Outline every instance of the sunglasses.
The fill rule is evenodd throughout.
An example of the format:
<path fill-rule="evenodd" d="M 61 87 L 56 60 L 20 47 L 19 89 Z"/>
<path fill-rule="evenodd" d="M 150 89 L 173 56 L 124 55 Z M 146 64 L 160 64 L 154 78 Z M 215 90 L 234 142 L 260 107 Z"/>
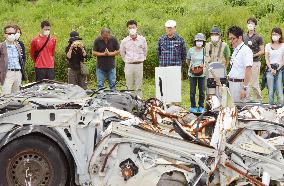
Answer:
<path fill-rule="evenodd" d="M 4 34 L 11 35 L 16 33 L 6 33 Z"/>

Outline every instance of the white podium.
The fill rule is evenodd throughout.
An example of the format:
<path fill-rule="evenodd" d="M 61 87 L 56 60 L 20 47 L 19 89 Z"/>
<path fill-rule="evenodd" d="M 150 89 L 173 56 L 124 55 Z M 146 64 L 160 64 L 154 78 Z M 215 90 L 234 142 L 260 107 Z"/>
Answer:
<path fill-rule="evenodd" d="M 156 67 L 155 70 L 155 76 L 156 94 L 156 98 L 162 101 L 167 104 L 168 103 L 177 102 L 181 102 L 181 67 L 179 66 L 170 66 L 168 67 Z"/>

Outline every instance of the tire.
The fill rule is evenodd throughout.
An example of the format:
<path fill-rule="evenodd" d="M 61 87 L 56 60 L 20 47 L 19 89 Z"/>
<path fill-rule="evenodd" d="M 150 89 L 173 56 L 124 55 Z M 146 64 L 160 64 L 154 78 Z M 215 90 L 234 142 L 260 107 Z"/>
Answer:
<path fill-rule="evenodd" d="M 30 185 L 24 182 L 31 180 L 31 185 L 34 186 L 65 186 L 67 180 L 68 174 L 67 162 L 66 162 L 64 154 L 62 152 L 56 144 L 50 140 L 42 136 L 36 135 L 28 135 L 16 139 L 12 141 L 3 148 L 0 152 L 0 186 L 23 186 Z"/>

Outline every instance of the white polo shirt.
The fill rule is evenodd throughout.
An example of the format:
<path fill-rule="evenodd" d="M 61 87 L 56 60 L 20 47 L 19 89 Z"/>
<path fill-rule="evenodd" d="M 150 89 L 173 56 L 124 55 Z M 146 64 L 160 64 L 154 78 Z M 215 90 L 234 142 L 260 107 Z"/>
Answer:
<path fill-rule="evenodd" d="M 253 53 L 251 49 L 246 45 L 243 42 L 237 46 L 234 50 L 233 55 L 232 53 L 230 64 L 231 62 L 231 69 L 228 75 L 230 77 L 228 78 L 240 79 L 244 79 L 245 77 L 245 70 L 247 66 L 252 66 L 253 64 Z"/>

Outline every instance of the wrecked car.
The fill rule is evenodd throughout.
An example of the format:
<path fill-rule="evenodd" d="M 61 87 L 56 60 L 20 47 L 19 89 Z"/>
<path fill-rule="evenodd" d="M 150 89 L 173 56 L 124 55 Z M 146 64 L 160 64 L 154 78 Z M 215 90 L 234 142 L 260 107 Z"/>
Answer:
<path fill-rule="evenodd" d="M 160 101 L 154 98 L 144 101 L 123 92 L 109 92 L 105 91 L 91 96 L 78 86 L 47 81 L 29 85 L 20 91 L 12 95 L 8 95 L 0 98 L 0 167 L 0 175 L 1 185 L 52 185 L 159 185 L 218 185 L 241 184 L 266 185 L 272 183 L 280 184 L 284 179 L 284 160 L 281 151 L 284 128 L 283 123 L 283 110 L 268 110 L 264 108 L 254 106 L 238 109 L 232 102 L 227 87 L 221 87 L 221 93 L 219 97 L 213 96 L 208 100 L 208 111 L 198 116 L 189 113 L 181 107 L 172 105 L 165 105 Z"/>

